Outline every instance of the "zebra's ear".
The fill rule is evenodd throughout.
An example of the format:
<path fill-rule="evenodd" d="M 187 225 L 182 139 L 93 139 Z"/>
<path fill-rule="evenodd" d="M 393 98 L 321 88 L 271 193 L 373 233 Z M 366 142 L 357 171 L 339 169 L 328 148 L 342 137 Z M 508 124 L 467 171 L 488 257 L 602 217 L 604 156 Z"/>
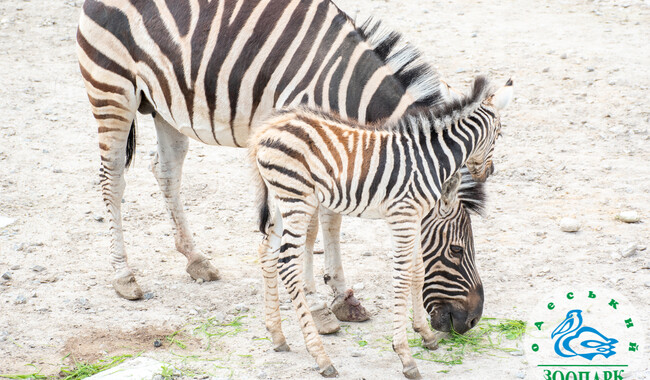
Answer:
<path fill-rule="evenodd" d="M 496 108 L 500 110 L 505 108 L 509 104 L 513 97 L 513 82 L 510 78 L 506 83 L 504 87 L 500 88 L 492 97 L 492 103 Z"/>
<path fill-rule="evenodd" d="M 454 207 L 454 203 L 457 198 L 458 192 L 461 182 L 461 177 L 460 172 L 457 172 L 444 183 L 441 190 L 441 208 L 447 210 Z"/>

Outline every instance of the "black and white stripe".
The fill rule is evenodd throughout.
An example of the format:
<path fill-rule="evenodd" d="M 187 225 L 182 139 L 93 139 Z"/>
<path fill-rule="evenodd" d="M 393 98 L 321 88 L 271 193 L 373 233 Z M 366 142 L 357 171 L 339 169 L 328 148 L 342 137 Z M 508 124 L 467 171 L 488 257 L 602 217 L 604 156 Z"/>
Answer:
<path fill-rule="evenodd" d="M 363 123 L 397 119 L 410 108 L 437 106 L 449 92 L 415 50 L 406 44 L 397 33 L 382 32 L 379 24 L 370 21 L 357 28 L 330 0 L 176 0 L 87 0 L 84 4 L 77 33 L 79 65 L 98 126 L 101 160 L 101 183 L 112 237 L 111 261 L 115 269 L 114 288 L 123 298 L 138 299 L 142 293 L 127 262 L 121 220 L 120 202 L 125 186 L 124 167 L 131 162 L 136 141 L 135 126 L 137 111 L 154 116 L 158 138 L 158 151 L 152 166 L 173 221 L 177 249 L 188 258 L 187 270 L 193 278 L 218 279 L 218 271 L 195 247 L 179 193 L 183 160 L 187 151 L 189 137 L 209 144 L 231 146 L 244 146 L 252 129 L 275 108 L 300 104 L 320 108 Z M 332 233 L 331 241 L 338 241 L 337 231 Z"/>
<path fill-rule="evenodd" d="M 443 186 L 465 163 L 473 179 L 483 181 L 489 173 L 494 146 L 501 127 L 499 112 L 509 102 L 512 92 L 511 81 L 496 93 L 492 91 L 486 77 L 477 77 L 470 95 L 438 107 L 412 110 L 395 122 L 365 127 L 319 112 L 303 109 L 283 111 L 266 121 L 251 139 L 250 148 L 262 192 L 260 229 L 269 234 L 260 247 L 260 260 L 264 271 L 267 326 L 277 348 L 284 348 L 286 344 L 279 322 L 279 305 L 277 295 L 277 276 L 281 279 L 292 298 L 309 351 L 314 357 L 325 376 L 336 372 L 324 350 L 305 300 L 300 262 L 309 225 L 319 206 L 340 214 L 387 220 L 390 229 L 394 248 L 393 265 L 394 311 L 395 315 L 393 347 L 401 359 L 406 377 L 419 377 L 417 367 L 411 355 L 406 336 L 408 294 L 413 295 L 414 329 L 422 335 L 425 345 L 435 345 L 436 339 L 425 318 L 422 292 L 425 272 L 420 241 L 422 219 L 441 197 Z M 275 211 L 269 226 L 269 202 Z"/>

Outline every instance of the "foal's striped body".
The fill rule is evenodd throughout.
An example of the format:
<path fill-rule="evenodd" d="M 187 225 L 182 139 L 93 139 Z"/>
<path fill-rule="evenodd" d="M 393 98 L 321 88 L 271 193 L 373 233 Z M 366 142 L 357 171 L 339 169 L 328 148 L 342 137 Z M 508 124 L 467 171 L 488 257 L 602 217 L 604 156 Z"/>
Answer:
<path fill-rule="evenodd" d="M 425 344 L 436 344 L 436 339 L 425 318 L 422 296 L 424 269 L 419 239 L 422 219 L 440 198 L 442 185 L 466 163 L 474 178 L 484 180 L 492 168 L 491 159 L 495 141 L 500 131 L 499 110 L 508 103 L 512 88 L 510 83 L 496 94 L 491 93 L 486 79 L 480 76 L 475 82 L 471 95 L 443 107 L 414 111 L 378 129 L 352 124 L 325 114 L 302 109 L 282 112 L 268 120 L 250 140 L 251 154 L 261 180 L 263 193 L 260 229 L 270 233 L 260 247 L 261 261 L 265 276 L 266 322 L 277 349 L 286 349 L 286 342 L 280 328 L 277 287 L 278 274 L 292 297 L 310 353 L 314 356 L 324 376 L 336 375 L 336 371 L 325 353 L 305 300 L 299 259 L 303 251 L 306 233 L 312 217 L 320 206 L 339 214 L 386 219 L 391 231 L 395 252 L 393 259 L 393 285 L 395 292 L 395 317 L 393 347 L 400 357 L 406 377 L 420 377 L 409 349 L 406 337 L 407 309 L 406 299 L 410 290 L 413 296 L 414 327 L 423 337 Z M 275 211 L 272 225 L 267 229 L 269 213 L 267 194 Z"/>

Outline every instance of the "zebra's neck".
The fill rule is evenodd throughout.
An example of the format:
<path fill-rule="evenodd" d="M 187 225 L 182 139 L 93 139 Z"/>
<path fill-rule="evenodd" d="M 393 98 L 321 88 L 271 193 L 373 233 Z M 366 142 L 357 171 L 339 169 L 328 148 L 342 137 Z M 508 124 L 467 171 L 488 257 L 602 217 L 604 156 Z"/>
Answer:
<path fill-rule="evenodd" d="M 324 23 L 319 30 L 314 29 L 314 35 L 305 37 L 311 41 L 311 49 L 307 55 L 311 63 L 306 66 L 303 61 L 294 63 L 304 66 L 290 85 L 280 87 L 283 92 L 275 94 L 275 109 L 303 104 L 337 114 L 344 119 L 355 119 L 362 123 L 373 123 L 383 120 L 396 121 L 411 107 L 417 105 L 431 106 L 443 102 L 440 83 L 433 69 L 423 62 L 418 51 L 409 46 L 405 46 L 400 35 L 393 32 L 380 31 L 380 24 L 369 20 L 360 27 L 355 26 L 345 13 L 339 10 L 331 1 L 320 3 L 319 8 L 326 6 Z"/>
<path fill-rule="evenodd" d="M 395 140 L 404 146 L 404 152 L 410 152 L 410 162 L 413 162 L 412 171 L 419 174 L 412 179 L 418 182 L 416 185 L 424 198 L 435 201 L 440 198 L 442 186 L 450 177 L 464 166 L 467 160 L 476 147 L 481 145 L 488 135 L 486 128 L 489 126 L 487 110 L 482 107 L 477 107 L 472 113 L 461 119 L 453 121 L 445 128 L 437 129 L 431 123 L 427 124 L 428 117 L 419 118 L 411 114 L 408 121 L 401 123 L 391 131 Z M 400 161 L 393 165 L 403 165 Z"/>

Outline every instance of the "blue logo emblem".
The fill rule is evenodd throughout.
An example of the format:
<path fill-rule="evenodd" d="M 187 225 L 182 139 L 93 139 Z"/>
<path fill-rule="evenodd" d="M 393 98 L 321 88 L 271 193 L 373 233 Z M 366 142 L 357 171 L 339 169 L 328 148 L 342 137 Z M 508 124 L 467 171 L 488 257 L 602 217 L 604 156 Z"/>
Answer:
<path fill-rule="evenodd" d="M 557 326 L 551 334 L 551 339 L 555 340 L 554 350 L 560 357 L 570 357 L 579 356 L 591 360 L 597 355 L 601 355 L 607 358 L 617 353 L 614 350 L 618 339 L 608 338 L 594 328 L 583 325 L 582 314 L 582 310 L 575 309 L 568 312 L 565 319 Z"/>

